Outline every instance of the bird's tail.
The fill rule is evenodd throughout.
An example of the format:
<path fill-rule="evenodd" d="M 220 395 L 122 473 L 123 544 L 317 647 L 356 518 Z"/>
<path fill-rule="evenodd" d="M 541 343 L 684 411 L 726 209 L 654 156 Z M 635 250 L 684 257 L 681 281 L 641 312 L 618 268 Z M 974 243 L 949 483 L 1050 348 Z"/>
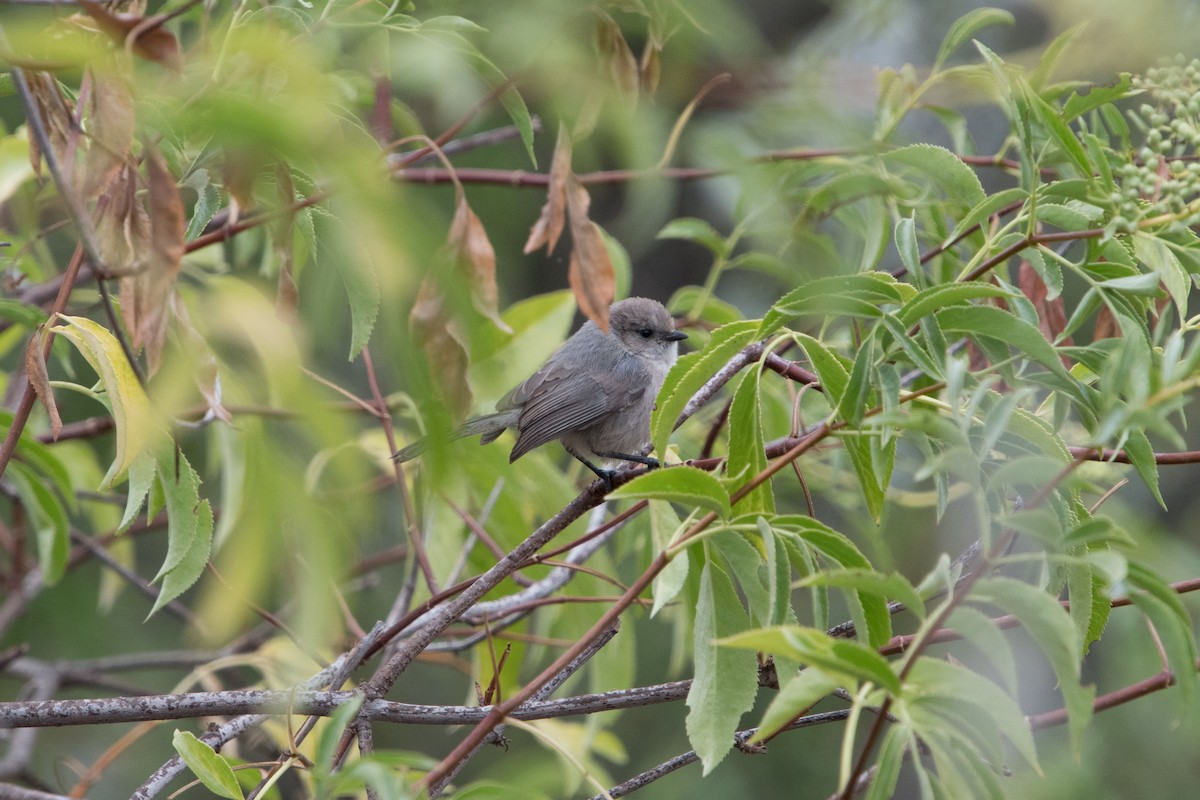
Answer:
<path fill-rule="evenodd" d="M 487 444 L 499 437 L 507 428 L 515 426 L 519 418 L 519 409 L 498 412 L 467 420 L 450 434 L 447 440 L 456 440 L 481 434 L 481 444 Z M 398 451 L 392 459 L 402 463 L 417 457 L 428 449 L 431 437 L 425 437 Z"/>

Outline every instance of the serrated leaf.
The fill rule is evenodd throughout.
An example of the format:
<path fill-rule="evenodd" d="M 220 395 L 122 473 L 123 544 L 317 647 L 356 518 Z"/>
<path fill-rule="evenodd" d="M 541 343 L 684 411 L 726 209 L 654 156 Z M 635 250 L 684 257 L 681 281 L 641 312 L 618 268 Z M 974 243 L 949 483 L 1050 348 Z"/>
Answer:
<path fill-rule="evenodd" d="M 243 800 L 244 794 L 230 764 L 211 747 L 197 739 L 192 733 L 176 730 L 173 737 L 172 744 L 182 760 L 204 785 L 209 790 L 218 796 L 232 800 Z"/>
<path fill-rule="evenodd" d="M 907 285 L 898 283 L 890 274 L 879 272 L 868 272 L 849 275 L 818 278 L 801 285 L 778 300 L 763 318 L 757 338 L 764 338 L 773 334 L 790 318 L 810 314 L 821 316 L 839 315 L 875 318 L 882 314 L 879 306 L 903 303 L 914 290 Z"/>
<path fill-rule="evenodd" d="M 984 7 L 973 10 L 959 18 L 952 24 L 941 44 L 932 70 L 937 73 L 950 55 L 982 29 L 996 25 L 1015 25 L 1015 19 L 1011 12 L 1001 9 Z"/>
<path fill-rule="evenodd" d="M 1023 355 L 1036 361 L 1059 377 L 1067 381 L 1072 380 L 1063 366 L 1056 350 L 1035 327 L 1000 309 L 988 306 L 975 306 L 968 308 L 951 307 L 943 309 L 935 314 L 943 332 L 993 339 L 1015 348 Z"/>
<path fill-rule="evenodd" d="M 137 457 L 151 448 L 161 432 L 156 423 L 152 406 L 116 338 L 108 330 L 86 317 L 58 316 L 65 326 L 56 327 L 55 332 L 72 342 L 97 373 L 104 388 L 113 415 L 116 432 L 116 457 L 102 480 L 100 491 L 107 491 L 122 476 Z"/>
<path fill-rule="evenodd" d="M 168 547 L 166 556 L 154 581 L 163 583 L 151 614 L 184 592 L 198 579 L 206 566 L 211 549 L 214 520 L 208 501 L 199 499 L 200 478 L 182 453 L 177 453 L 174 461 L 158 465 L 158 484 L 162 491 L 168 518 Z"/>
<path fill-rule="evenodd" d="M 977 282 L 935 285 L 920 292 L 898 310 L 897 315 L 904 327 L 911 327 L 928 314 L 945 307 L 963 304 L 975 299 L 1009 296 L 1009 292 L 998 286 Z"/>
<path fill-rule="evenodd" d="M 757 690 L 757 663 L 753 653 L 718 645 L 717 641 L 745 630 L 748 621 L 734 587 L 724 572 L 708 561 L 701 574 L 699 594 L 694 627 L 694 652 L 695 674 L 686 702 L 690 710 L 686 719 L 688 738 L 703 765 L 703 774 L 707 776 L 732 748 L 733 736 L 742 715 L 752 707 Z"/>
<path fill-rule="evenodd" d="M 975 171 L 949 150 L 932 144 L 921 143 L 903 147 L 886 153 L 881 157 L 885 163 L 899 164 L 911 167 L 926 175 L 947 192 L 948 197 L 968 209 L 973 208 L 983 201 L 986 195 Z"/>
<path fill-rule="evenodd" d="M 608 495 L 613 498 L 634 499 L 651 499 L 669 500 L 686 506 L 706 508 L 727 519 L 731 514 L 731 506 L 728 492 L 718 479 L 706 471 L 690 466 L 678 466 L 654 470 L 638 477 Z"/>
<path fill-rule="evenodd" d="M 651 431 L 655 450 L 660 454 L 665 452 L 668 440 L 681 413 L 695 392 L 699 389 L 740 350 L 755 339 L 758 321 L 739 321 L 719 328 L 713 332 L 703 350 L 679 358 L 668 374 L 657 396 L 651 420 Z"/>
<path fill-rule="evenodd" d="M 1026 583 L 1008 577 L 991 577 L 979 580 L 972 588 L 970 598 L 997 606 L 1018 618 L 1045 655 L 1056 675 L 1068 715 L 1068 726 L 1073 749 L 1078 753 L 1082 743 L 1082 735 L 1093 713 L 1094 686 L 1084 687 L 1080 682 L 1080 641 L 1069 615 L 1060 604 L 1044 592 Z"/>
<path fill-rule="evenodd" d="M 143 453 L 131 463 L 128 472 L 129 482 L 125 509 L 120 523 L 117 529 L 118 534 L 127 530 L 137 517 L 154 482 L 157 467 L 154 457 L 147 453 Z"/>
<path fill-rule="evenodd" d="M 1003 685 L 1011 694 L 1017 692 L 1017 669 L 1015 657 L 1006 637 L 989 616 L 970 606 L 963 605 L 954 609 L 951 615 L 945 623 L 945 627 L 955 631 L 987 658 Z"/>

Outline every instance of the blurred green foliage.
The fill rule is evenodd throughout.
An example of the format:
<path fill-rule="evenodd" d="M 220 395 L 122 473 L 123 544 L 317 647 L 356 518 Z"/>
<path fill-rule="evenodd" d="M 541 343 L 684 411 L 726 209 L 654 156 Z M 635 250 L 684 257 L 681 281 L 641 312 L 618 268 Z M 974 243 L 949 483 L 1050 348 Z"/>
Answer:
<path fill-rule="evenodd" d="M 786 9 L 713 0 L 500 4 L 351 1 L 212 4 L 126 2 L 3 6 L 0 42 L 0 222 L 6 242 L 0 338 L 4 383 L 0 643 L 29 649 L 2 654 L 5 699 L 256 689 L 344 688 L 321 671 L 381 619 L 392 625 L 446 588 L 484 573 L 573 500 L 592 475 L 551 446 L 508 464 L 507 437 L 487 449 L 439 436 L 534 372 L 573 329 L 577 312 L 634 293 L 664 298 L 692 344 L 663 385 L 651 424 L 654 448 L 673 467 L 621 479 L 610 508 L 631 518 L 582 565 L 529 562 L 423 650 L 386 699 L 426 705 L 481 705 L 513 698 L 612 608 L 623 627 L 557 695 L 614 692 L 690 678 L 668 704 L 510 724 L 505 757 L 487 747 L 451 783 L 452 797 L 590 796 L 691 749 L 701 763 L 642 788 L 641 796 L 851 793 L 875 797 L 1169 797 L 1188 791 L 1197 643 L 1185 584 L 1200 568 L 1190 512 L 1190 399 L 1200 375 L 1196 309 L 1200 68 L 1190 53 L 1154 62 L 1197 14 L 1188 4 L 1035 4 L 1014 10 L 864 1 Z M 277 717 L 212 753 L 197 719 L 144 730 L 105 767 L 112 726 L 38 731 L 33 755 L 0 779 L 52 789 L 100 797 L 127 796 L 175 751 L 211 792 L 238 798 L 256 784 L 238 764 L 272 762 L 261 796 L 413 796 L 464 729 L 375 722 L 373 751 L 332 767 L 361 708 L 353 701 L 301 734 Z M 390 453 L 426 433 L 433 436 L 421 463 L 395 467 Z M 575 542 L 603 521 L 579 512 L 553 544 Z M 691 404 L 732 359 L 739 370 L 708 404 Z M 1127 686 L 1137 702 L 1094 710 L 1095 699 Z M 540 225 L 569 231 L 558 244 L 530 235 Z M 149 671 L 157 651 L 174 653 L 169 670 Z"/>

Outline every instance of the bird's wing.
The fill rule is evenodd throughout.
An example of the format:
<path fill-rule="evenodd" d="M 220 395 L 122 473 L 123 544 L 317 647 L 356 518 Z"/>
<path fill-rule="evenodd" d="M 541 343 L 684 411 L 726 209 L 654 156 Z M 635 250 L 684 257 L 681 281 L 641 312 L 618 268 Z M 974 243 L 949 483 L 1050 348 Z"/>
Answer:
<path fill-rule="evenodd" d="M 645 386 L 615 395 L 590 376 L 577 373 L 573 375 L 564 369 L 548 365 L 536 386 L 532 390 L 525 401 L 518 425 L 519 435 L 510 457 L 512 461 L 536 447 L 559 438 L 567 433 L 587 428 L 611 412 L 627 406 L 645 391 Z"/>

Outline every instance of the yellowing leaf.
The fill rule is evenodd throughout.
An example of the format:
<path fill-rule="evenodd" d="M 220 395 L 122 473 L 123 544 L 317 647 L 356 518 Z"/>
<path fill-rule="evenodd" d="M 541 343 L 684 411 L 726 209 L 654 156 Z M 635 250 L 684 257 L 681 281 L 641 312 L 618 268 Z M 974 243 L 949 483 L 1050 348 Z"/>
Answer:
<path fill-rule="evenodd" d="M 150 401 L 115 337 L 106 329 L 92 320 L 80 317 L 59 316 L 58 320 L 66 324 L 53 330 L 72 342 L 97 373 L 108 397 L 116 428 L 116 456 L 100 485 L 101 492 L 110 489 L 139 455 L 151 447 L 161 432 L 156 423 Z"/>

